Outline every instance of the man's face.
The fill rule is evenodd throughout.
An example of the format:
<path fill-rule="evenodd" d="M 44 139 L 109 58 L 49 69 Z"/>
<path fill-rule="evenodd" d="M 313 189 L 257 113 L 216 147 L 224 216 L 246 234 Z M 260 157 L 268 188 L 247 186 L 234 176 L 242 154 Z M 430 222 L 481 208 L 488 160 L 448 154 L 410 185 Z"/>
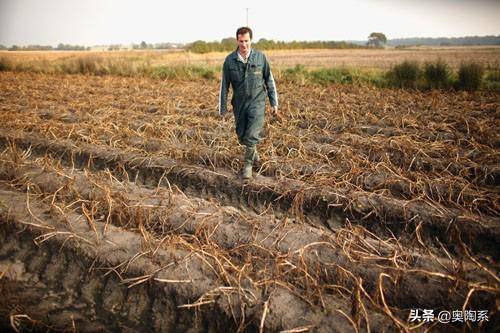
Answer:
<path fill-rule="evenodd" d="M 241 34 L 237 36 L 237 40 L 238 46 L 240 53 L 245 54 L 250 51 L 251 41 L 250 34 L 248 33 L 244 33 L 246 34 Z"/>

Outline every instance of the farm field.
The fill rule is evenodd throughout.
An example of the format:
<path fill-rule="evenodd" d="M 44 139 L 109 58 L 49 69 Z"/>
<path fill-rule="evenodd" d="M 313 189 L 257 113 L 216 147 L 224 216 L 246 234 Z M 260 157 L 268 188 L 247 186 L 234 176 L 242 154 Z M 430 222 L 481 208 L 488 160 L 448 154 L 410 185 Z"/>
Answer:
<path fill-rule="evenodd" d="M 423 62 L 443 59 L 453 68 L 457 68 L 461 62 L 473 61 L 483 64 L 497 67 L 500 62 L 500 46 L 440 47 L 422 47 L 409 47 L 401 49 L 390 48 L 386 49 L 323 49 L 301 50 L 270 50 L 266 52 L 276 71 L 300 65 L 310 68 L 335 67 L 350 67 L 370 69 L 387 69 L 396 64 L 406 60 Z M 16 63 L 40 65 L 49 67 L 54 63 L 67 59 L 78 57 L 102 57 L 112 60 L 120 60 L 135 63 L 147 62 L 148 65 L 164 65 L 183 66 L 190 65 L 219 67 L 228 53 L 216 52 L 205 54 L 198 54 L 180 50 L 157 50 L 151 51 L 136 50 L 132 51 L 116 51 L 112 52 L 104 51 L 0 51 L 0 58 L 6 58 Z"/>
<path fill-rule="evenodd" d="M 278 81 L 281 117 L 268 117 L 259 150 L 262 160 L 253 180 L 244 184 L 236 175 L 242 165 L 242 147 L 237 143 L 232 116 L 222 119 L 217 115 L 218 80 L 161 80 L 138 76 L 125 77 L 2 71 L 0 75 L 0 328 L 91 331 L 228 332 L 310 332 L 491 331 L 498 327 L 500 210 L 499 96 L 497 92 L 420 91 L 352 85 L 296 85 Z M 363 50 L 330 51 L 275 51 L 268 54 L 279 69 L 300 64 L 318 68 L 344 57 L 350 65 L 384 68 L 393 60 L 381 50 L 379 59 Z M 413 321 L 410 315 L 416 309 L 438 312 L 471 310 L 487 314 L 489 320 L 448 323 Z M 437 50 L 397 50 L 397 57 L 435 57 L 438 52 L 464 52 L 455 61 L 475 51 L 447 48 Z M 222 60 L 223 54 L 196 55 L 188 61 L 213 66 Z M 480 49 L 475 59 L 493 64 L 498 58 L 498 48 Z M 53 54 L 32 55 L 18 62 L 49 61 Z M 171 63 L 187 61 L 180 53 L 172 54 Z M 151 56 L 151 63 L 166 63 L 165 58 Z"/>

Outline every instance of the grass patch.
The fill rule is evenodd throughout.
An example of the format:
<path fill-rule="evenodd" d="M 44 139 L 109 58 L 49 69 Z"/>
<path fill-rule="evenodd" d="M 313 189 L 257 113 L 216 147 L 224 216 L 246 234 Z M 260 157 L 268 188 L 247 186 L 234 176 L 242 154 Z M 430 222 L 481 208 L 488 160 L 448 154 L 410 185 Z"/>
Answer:
<path fill-rule="evenodd" d="M 337 68 L 333 67 L 307 70 L 304 65 L 297 65 L 294 67 L 279 71 L 277 76 L 278 80 L 294 83 L 302 85 L 309 83 L 322 85 L 335 84 L 369 84 L 377 86 L 386 86 L 387 83 L 381 70 L 373 70 L 354 68 L 343 67 Z"/>
<path fill-rule="evenodd" d="M 381 88 L 388 87 L 418 89 L 447 89 L 452 88 L 473 91 L 479 89 L 492 90 L 496 91 L 500 90 L 500 70 L 498 64 L 489 64 L 485 68 L 481 65 L 473 62 L 462 64 L 456 72 L 442 58 L 435 61 L 422 64 L 414 61 L 404 61 L 395 65 L 388 70 L 370 68 L 350 67 L 334 67 L 308 68 L 300 64 L 290 68 L 274 67 L 274 74 L 278 82 L 287 82 L 301 85 L 312 84 L 322 85 L 337 84 L 348 84 L 369 85 Z M 152 56 L 116 57 L 112 58 L 103 56 L 99 54 L 88 54 L 77 56 L 72 55 L 54 60 L 40 59 L 25 61 L 15 61 L 8 57 L 0 56 L 0 71 L 27 71 L 51 74 L 57 73 L 91 75 L 143 76 L 161 80 L 219 80 L 220 76 L 221 66 L 177 64 L 179 65 L 151 64 Z"/>
<path fill-rule="evenodd" d="M 321 84 L 326 85 L 324 84 L 339 83 L 353 83 L 353 76 L 348 69 L 344 68 L 324 68 L 322 69 L 314 70 L 310 72 L 310 77 L 312 82 Z"/>
<path fill-rule="evenodd" d="M 6 71 L 13 70 L 13 65 L 11 61 L 8 58 L 4 57 L 0 57 L 0 71 Z"/>
<path fill-rule="evenodd" d="M 500 67 L 498 63 L 488 65 L 485 70 L 485 72 L 483 84 L 483 88 L 487 90 L 494 90 L 499 91 L 500 89 Z"/>
<path fill-rule="evenodd" d="M 462 63 L 459 68 L 458 75 L 458 80 L 456 84 L 458 89 L 470 91 L 474 91 L 480 89 L 483 78 L 484 72 L 484 68 L 480 64 L 472 62 L 467 63 Z"/>
<path fill-rule="evenodd" d="M 451 72 L 450 68 L 447 63 L 440 59 L 436 60 L 438 61 L 432 62 L 428 62 L 424 64 L 423 74 L 424 80 L 425 88 L 434 89 L 445 89 L 450 87 L 452 83 L 451 80 Z"/>
<path fill-rule="evenodd" d="M 394 66 L 387 72 L 387 79 L 391 86 L 402 88 L 417 88 L 417 82 L 419 78 L 420 74 L 420 67 L 418 63 L 414 61 L 406 61 L 406 60 L 401 63 Z"/>
<path fill-rule="evenodd" d="M 188 80 L 199 79 L 214 80 L 218 77 L 218 73 L 217 69 L 213 67 L 195 66 L 173 66 L 160 65 L 149 68 L 147 72 L 148 76 L 157 79 L 165 80 L 178 79 L 190 79 Z"/>

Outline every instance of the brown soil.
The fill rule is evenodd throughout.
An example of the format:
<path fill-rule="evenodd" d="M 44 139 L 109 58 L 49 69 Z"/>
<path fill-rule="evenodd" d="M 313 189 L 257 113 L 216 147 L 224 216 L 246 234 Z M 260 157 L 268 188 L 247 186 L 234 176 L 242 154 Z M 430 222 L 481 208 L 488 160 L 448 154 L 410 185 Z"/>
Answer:
<path fill-rule="evenodd" d="M 213 171 L 196 166 L 183 164 L 168 158 L 147 158 L 142 155 L 90 144 L 80 144 L 78 149 L 71 142 L 59 140 L 55 142 L 33 135 L 12 134 L 0 131 L 0 142 L 6 145 L 11 142 L 23 148 L 29 148 L 35 154 L 55 154 L 64 164 L 79 167 L 87 166 L 97 170 L 111 169 L 115 177 L 150 186 L 165 186 L 172 183 L 178 186 L 182 191 L 214 198 L 224 204 L 238 207 L 244 205 L 257 211 L 265 210 L 272 202 L 274 212 L 295 212 L 313 224 L 335 229 L 342 225 L 346 217 L 365 226 L 372 231 L 384 234 L 393 234 L 400 237 L 410 232 L 415 232 L 417 227 L 421 228 L 423 237 L 432 239 L 436 236 L 452 250 L 456 251 L 457 240 L 463 241 L 475 253 L 483 253 L 498 258 L 497 245 L 500 241 L 500 218 L 494 217 L 463 215 L 462 211 L 451 208 L 435 207 L 422 201 L 400 200 L 373 193 L 359 192 L 337 193 L 320 188 L 307 192 L 308 185 L 303 182 L 286 178 L 280 181 L 260 175 L 252 183 L 245 184 L 234 174 L 222 169 Z M 347 206 L 351 209 L 346 212 L 342 207 Z M 475 242 L 476 238 L 481 238 L 483 242 Z"/>
<path fill-rule="evenodd" d="M 499 98 L 488 94 L 464 95 L 431 92 L 427 95 L 355 87 L 327 88 L 301 87 L 308 93 L 301 96 L 296 87 L 288 87 L 300 97 L 282 101 L 289 121 L 269 120 L 262 146 L 262 165 L 253 181 L 243 183 L 236 175 L 241 163 L 235 151 L 233 133 L 207 113 L 207 97 L 200 98 L 194 91 L 213 93 L 213 87 L 197 83 L 183 85 L 128 78 L 102 78 L 0 73 L 0 148 L 0 328 L 14 331 L 147 332 L 304 332 L 435 332 L 494 331 L 499 328 L 498 303 L 500 293 L 498 273 L 499 215 L 498 168 L 494 127 Z M 409 322 L 410 309 L 450 310 L 488 310 L 489 322 L 419 325 Z M 158 96 L 165 89 L 169 99 Z"/>
<path fill-rule="evenodd" d="M 286 289 L 276 286 L 270 294 L 243 283 L 237 288 L 219 286 L 217 273 L 211 270 L 213 264 L 198 256 L 196 251 L 191 252 L 181 249 L 175 239 L 164 241 L 153 251 L 144 251 L 145 247 L 150 246 L 139 233 L 108 225 L 94 221 L 92 229 L 82 222 L 83 216 L 78 214 L 67 214 L 63 220 L 52 219 L 44 210 L 51 210 L 35 200 L 26 201 L 26 194 L 12 190 L 4 185 L 0 191 L 0 199 L 3 205 L 1 213 L 2 218 L 0 264 L 2 268 L 1 305 L 2 317 L 9 318 L 21 327 L 34 327 L 60 330 L 75 327 L 80 331 L 126 331 L 191 332 L 236 331 L 241 324 L 248 331 L 257 330 L 262 314 L 262 303 L 267 302 L 268 312 L 264 326 L 267 332 L 302 326 L 329 327 L 328 331 L 343 332 L 353 330 L 349 322 L 338 313 L 326 313 L 309 309 L 306 303 Z M 344 300 L 327 296 L 324 300 L 334 308 L 350 311 Z M 375 316 L 375 325 L 389 325 Z M 195 306 L 205 301 L 207 305 Z"/>

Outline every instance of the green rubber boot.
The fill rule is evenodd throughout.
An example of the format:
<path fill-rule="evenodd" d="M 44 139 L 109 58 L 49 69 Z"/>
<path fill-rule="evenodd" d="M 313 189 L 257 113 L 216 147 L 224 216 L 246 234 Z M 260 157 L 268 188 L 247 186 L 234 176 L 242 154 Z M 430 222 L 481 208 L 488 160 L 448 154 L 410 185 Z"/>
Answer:
<path fill-rule="evenodd" d="M 248 179 L 252 178 L 252 168 L 255 156 L 255 146 L 246 146 L 245 149 L 244 161 L 244 165 L 241 174 L 243 179 Z"/>
<path fill-rule="evenodd" d="M 261 162 L 260 157 L 256 148 L 255 146 L 255 148 L 253 162 L 253 167 L 258 170 L 261 166 Z"/>

